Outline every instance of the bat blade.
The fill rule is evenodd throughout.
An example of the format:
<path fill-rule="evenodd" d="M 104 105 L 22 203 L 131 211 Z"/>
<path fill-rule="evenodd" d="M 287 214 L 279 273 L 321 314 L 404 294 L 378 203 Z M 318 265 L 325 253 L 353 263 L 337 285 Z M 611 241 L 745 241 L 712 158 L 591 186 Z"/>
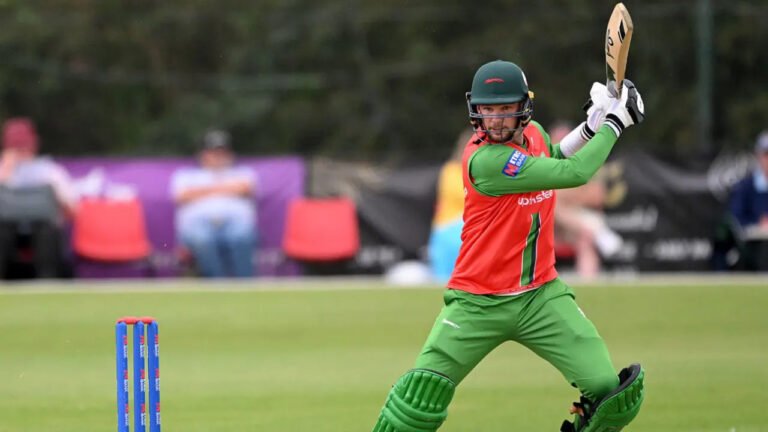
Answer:
<path fill-rule="evenodd" d="M 616 96 L 620 95 L 623 80 L 625 76 L 628 54 L 631 42 L 634 27 L 631 17 L 627 9 L 623 3 L 617 3 L 614 8 L 608 23 L 605 39 L 606 79 L 606 85 L 611 92 Z"/>

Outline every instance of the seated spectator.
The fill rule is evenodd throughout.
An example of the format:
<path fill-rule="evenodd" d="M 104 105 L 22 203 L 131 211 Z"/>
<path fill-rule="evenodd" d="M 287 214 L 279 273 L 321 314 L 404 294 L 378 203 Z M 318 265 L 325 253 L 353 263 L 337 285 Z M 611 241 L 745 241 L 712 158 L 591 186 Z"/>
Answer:
<path fill-rule="evenodd" d="M 755 148 L 755 156 L 757 160 L 757 165 L 754 170 L 737 184 L 733 188 L 730 200 L 730 212 L 742 228 L 761 227 L 768 229 L 768 131 L 764 131 L 758 138 Z"/>
<path fill-rule="evenodd" d="M 172 196 L 177 205 L 176 220 L 177 234 L 181 242 L 192 254 L 198 271 L 202 277 L 247 277 L 253 275 L 253 250 L 256 239 L 256 210 L 253 196 L 256 186 L 256 175 L 250 168 L 234 165 L 234 157 L 228 133 L 220 130 L 211 130 L 205 134 L 199 156 L 199 167 L 181 169 L 174 173 L 171 182 Z"/>
<path fill-rule="evenodd" d="M 734 269 L 739 270 L 753 270 L 764 271 L 768 270 L 768 130 L 759 135 L 755 147 L 756 166 L 749 174 L 735 185 L 732 189 L 728 207 L 729 214 L 724 224 L 720 226 L 714 242 L 713 261 L 716 270 Z"/>
<path fill-rule="evenodd" d="M 577 274 L 587 280 L 596 277 L 600 271 L 603 257 L 610 257 L 618 252 L 623 242 L 620 236 L 609 228 L 605 222 L 603 208 L 606 192 L 602 179 L 597 175 L 588 183 L 580 187 L 569 189 L 562 189 L 557 191 L 557 204 L 555 208 L 556 241 L 572 244 L 575 250 L 575 265 Z M 564 136 L 570 132 L 572 128 L 565 124 L 558 124 L 550 130 L 551 143 L 555 144 L 560 142 Z"/>
<path fill-rule="evenodd" d="M 0 159 L 0 188 L 3 192 L 3 216 L 0 225 L 0 277 L 8 277 L 11 264 L 19 248 L 27 245 L 30 249 L 34 276 L 41 278 L 53 278 L 62 276 L 65 272 L 64 233 L 65 222 L 74 214 L 77 202 L 77 193 L 67 172 L 50 158 L 38 155 L 38 137 L 33 123 L 27 118 L 11 118 L 4 123 Z"/>

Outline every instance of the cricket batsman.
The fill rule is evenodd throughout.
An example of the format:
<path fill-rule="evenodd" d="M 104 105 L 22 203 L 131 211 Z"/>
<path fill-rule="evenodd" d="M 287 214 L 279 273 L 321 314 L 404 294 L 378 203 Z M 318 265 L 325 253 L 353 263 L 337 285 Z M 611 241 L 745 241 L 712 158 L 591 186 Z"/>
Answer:
<path fill-rule="evenodd" d="M 373 432 L 429 432 L 438 430 L 447 417 L 447 409 L 457 386 L 490 351 L 509 339 L 523 345 L 558 369 L 568 382 L 582 393 L 579 401 L 572 405 L 573 422 L 563 421 L 561 432 L 596 432 L 619 431 L 636 417 L 643 400 L 643 368 L 634 363 L 616 375 L 607 347 L 595 327 L 576 304 L 573 289 L 559 279 L 555 268 L 554 227 L 555 190 L 583 185 L 600 169 L 623 130 L 644 120 L 642 97 L 632 82 L 624 79 L 620 95 L 614 98 L 603 84 L 595 83 L 591 88 L 586 121 L 554 145 L 540 124 L 532 120 L 533 100 L 524 72 L 514 63 L 496 60 L 478 68 L 467 96 L 470 122 L 476 131 L 464 149 L 462 164 L 465 198 L 464 223 L 460 253 L 444 294 L 444 305 L 414 365 L 392 386 Z"/>

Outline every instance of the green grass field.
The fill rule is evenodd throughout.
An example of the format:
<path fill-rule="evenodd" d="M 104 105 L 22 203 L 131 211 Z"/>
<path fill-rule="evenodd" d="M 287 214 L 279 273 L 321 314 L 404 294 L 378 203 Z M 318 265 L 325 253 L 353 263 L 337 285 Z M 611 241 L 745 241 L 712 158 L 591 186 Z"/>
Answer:
<path fill-rule="evenodd" d="M 440 288 L 407 289 L 383 288 L 361 281 L 358 289 L 346 282 L 344 290 L 333 290 L 328 283 L 302 290 L 283 284 L 264 290 L 163 288 L 153 292 L 146 282 L 132 293 L 129 286 L 99 290 L 50 290 L 0 289 L 0 432 L 66 432 L 116 430 L 114 320 L 121 315 L 155 315 L 160 322 L 163 429 L 168 432 L 271 431 L 333 432 L 369 431 L 391 384 L 411 365 L 441 305 Z M 640 360 L 647 369 L 647 396 L 643 410 L 628 431 L 768 432 L 768 286 L 601 286 L 576 288 L 580 305 L 601 331 L 611 350 L 616 368 Z M 442 432 L 556 431 L 566 415 L 568 404 L 577 396 L 555 369 L 522 348 L 509 342 L 492 353 L 459 388 Z"/>

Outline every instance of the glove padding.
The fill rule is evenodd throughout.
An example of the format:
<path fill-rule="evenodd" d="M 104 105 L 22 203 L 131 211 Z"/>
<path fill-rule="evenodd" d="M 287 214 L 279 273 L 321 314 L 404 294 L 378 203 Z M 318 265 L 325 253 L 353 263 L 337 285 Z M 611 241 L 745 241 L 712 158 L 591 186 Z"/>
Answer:
<path fill-rule="evenodd" d="M 632 82 L 628 79 L 624 79 L 622 85 L 622 89 L 620 98 L 611 97 L 611 104 L 607 111 L 604 125 L 605 124 L 612 128 L 616 135 L 620 136 L 624 129 L 635 124 L 641 123 L 644 119 L 644 104 L 641 95 Z"/>
<path fill-rule="evenodd" d="M 606 112 L 609 107 L 611 102 L 605 85 L 597 82 L 594 82 L 590 91 L 590 97 L 583 108 L 587 115 L 587 120 L 583 122 L 563 138 L 560 142 L 560 146 L 561 150 L 566 157 L 571 157 L 587 143 L 595 134 L 595 133 L 604 122 Z"/>
<path fill-rule="evenodd" d="M 590 90 L 590 97 L 584 105 L 583 108 L 587 115 L 587 125 L 591 131 L 595 131 L 602 125 L 606 113 L 610 107 L 612 100 L 605 85 L 598 82 L 594 82 Z"/>
<path fill-rule="evenodd" d="M 590 90 L 590 97 L 584 105 L 583 110 L 591 117 L 595 111 L 607 111 L 611 104 L 612 98 L 605 84 L 594 82 Z"/>

